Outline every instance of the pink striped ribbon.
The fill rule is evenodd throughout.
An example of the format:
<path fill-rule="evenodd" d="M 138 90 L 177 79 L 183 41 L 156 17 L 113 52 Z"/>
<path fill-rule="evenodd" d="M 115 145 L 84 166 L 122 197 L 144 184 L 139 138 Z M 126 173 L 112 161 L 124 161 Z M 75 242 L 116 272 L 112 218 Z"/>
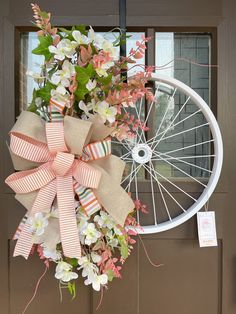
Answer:
<path fill-rule="evenodd" d="M 35 169 L 18 172 L 11 175 L 6 179 L 6 183 L 17 193 L 23 194 L 39 190 L 29 215 L 33 215 L 37 212 L 48 211 L 56 195 L 57 196 L 59 215 L 60 230 L 63 250 L 65 256 L 78 259 L 81 255 L 81 250 L 76 221 L 74 198 L 74 190 L 78 194 L 82 205 L 89 214 L 101 208 L 92 190 L 93 188 L 97 188 L 100 180 L 101 173 L 84 161 L 84 160 L 101 158 L 110 154 L 111 141 L 107 140 L 91 144 L 85 148 L 85 152 L 81 160 L 77 160 L 74 155 L 69 153 L 64 140 L 64 130 L 63 123 L 46 123 L 47 145 L 22 134 L 16 133 L 11 133 L 11 142 L 10 147 L 13 153 L 27 160 L 39 162 L 44 164 Z M 21 255 L 27 259 L 32 247 L 32 235 L 29 231 L 29 226 L 27 220 L 23 227 L 20 225 L 21 232 L 17 234 L 18 238 L 14 253 L 14 256 Z M 77 185 L 73 187 L 73 177 Z"/>

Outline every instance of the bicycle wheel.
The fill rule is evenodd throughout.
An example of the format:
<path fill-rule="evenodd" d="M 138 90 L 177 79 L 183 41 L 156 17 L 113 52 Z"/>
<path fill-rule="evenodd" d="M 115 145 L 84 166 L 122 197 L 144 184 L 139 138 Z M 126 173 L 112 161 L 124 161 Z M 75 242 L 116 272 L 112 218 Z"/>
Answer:
<path fill-rule="evenodd" d="M 122 184 L 126 190 L 133 193 L 133 198 L 148 204 L 148 215 L 138 211 L 137 219 L 142 227 L 141 233 L 152 233 L 161 232 L 175 227 L 185 222 L 204 206 L 214 191 L 220 176 L 223 158 L 223 148 L 221 134 L 216 119 L 206 102 L 192 89 L 183 83 L 175 79 L 157 74 L 153 74 L 150 80 L 154 86 L 154 101 L 147 105 L 144 99 L 139 100 L 133 108 L 129 107 L 127 111 L 135 117 L 145 122 L 149 131 L 138 130 L 135 136 L 131 139 L 127 139 L 120 142 L 113 138 L 113 152 L 124 160 L 127 164 Z"/>

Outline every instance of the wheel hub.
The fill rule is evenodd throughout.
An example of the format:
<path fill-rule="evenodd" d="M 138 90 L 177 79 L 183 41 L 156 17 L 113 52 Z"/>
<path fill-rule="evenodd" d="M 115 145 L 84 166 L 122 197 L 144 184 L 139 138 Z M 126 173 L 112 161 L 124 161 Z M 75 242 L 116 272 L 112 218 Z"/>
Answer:
<path fill-rule="evenodd" d="M 144 164 L 150 161 L 152 157 L 152 149 L 146 144 L 137 144 L 132 150 L 132 157 L 134 161 L 140 164 Z"/>

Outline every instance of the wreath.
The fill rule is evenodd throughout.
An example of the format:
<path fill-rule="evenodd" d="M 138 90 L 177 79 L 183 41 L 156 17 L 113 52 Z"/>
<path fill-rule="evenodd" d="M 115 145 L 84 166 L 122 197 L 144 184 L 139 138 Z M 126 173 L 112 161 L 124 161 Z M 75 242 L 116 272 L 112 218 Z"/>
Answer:
<path fill-rule="evenodd" d="M 114 41 L 109 41 L 103 36 L 94 32 L 93 28 L 82 25 L 69 28 L 56 28 L 51 26 L 50 13 L 42 11 L 38 5 L 32 4 L 36 27 L 40 28 L 38 34 L 38 45 L 31 53 L 45 57 L 39 73 L 34 73 L 29 69 L 27 74 L 33 77 L 37 84 L 27 110 L 21 113 L 10 133 L 10 152 L 16 172 L 9 176 L 5 182 L 16 192 L 16 199 L 28 210 L 14 236 L 16 242 L 14 256 L 20 255 L 27 258 L 36 252 L 48 268 L 52 264 L 55 268 L 55 276 L 60 282 L 61 287 L 66 287 L 74 297 L 76 292 L 76 280 L 79 275 L 83 277 L 85 285 L 91 285 L 97 292 L 115 278 L 121 278 L 121 268 L 132 251 L 139 226 L 135 218 L 137 210 L 145 210 L 145 206 L 138 200 L 132 200 L 130 195 L 120 186 L 125 165 L 121 159 L 111 154 L 111 137 L 120 141 L 134 137 L 139 128 L 146 130 L 144 123 L 128 113 L 128 107 L 134 107 L 137 100 L 144 97 L 149 101 L 153 101 L 154 96 L 146 85 L 153 69 L 149 67 L 136 73 L 126 81 L 128 69 L 137 66 L 137 60 L 144 55 L 148 38 L 143 37 L 129 53 L 127 57 L 117 57 L 117 49 L 127 37 L 119 30 L 111 31 L 114 37 Z"/>

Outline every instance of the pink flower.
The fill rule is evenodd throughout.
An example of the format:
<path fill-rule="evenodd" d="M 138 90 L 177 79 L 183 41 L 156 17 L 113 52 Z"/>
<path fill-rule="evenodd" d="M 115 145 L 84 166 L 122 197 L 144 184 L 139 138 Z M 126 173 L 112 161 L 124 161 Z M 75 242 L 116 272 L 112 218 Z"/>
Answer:
<path fill-rule="evenodd" d="M 111 61 L 112 61 L 112 59 L 109 53 L 108 52 L 100 51 L 99 54 L 93 56 L 93 64 L 95 68 L 99 68 L 103 65 Z"/>
<path fill-rule="evenodd" d="M 139 210 L 143 213 L 148 213 L 147 207 L 148 206 L 144 204 L 138 199 L 137 199 L 134 201 L 135 207 L 138 211 Z"/>

